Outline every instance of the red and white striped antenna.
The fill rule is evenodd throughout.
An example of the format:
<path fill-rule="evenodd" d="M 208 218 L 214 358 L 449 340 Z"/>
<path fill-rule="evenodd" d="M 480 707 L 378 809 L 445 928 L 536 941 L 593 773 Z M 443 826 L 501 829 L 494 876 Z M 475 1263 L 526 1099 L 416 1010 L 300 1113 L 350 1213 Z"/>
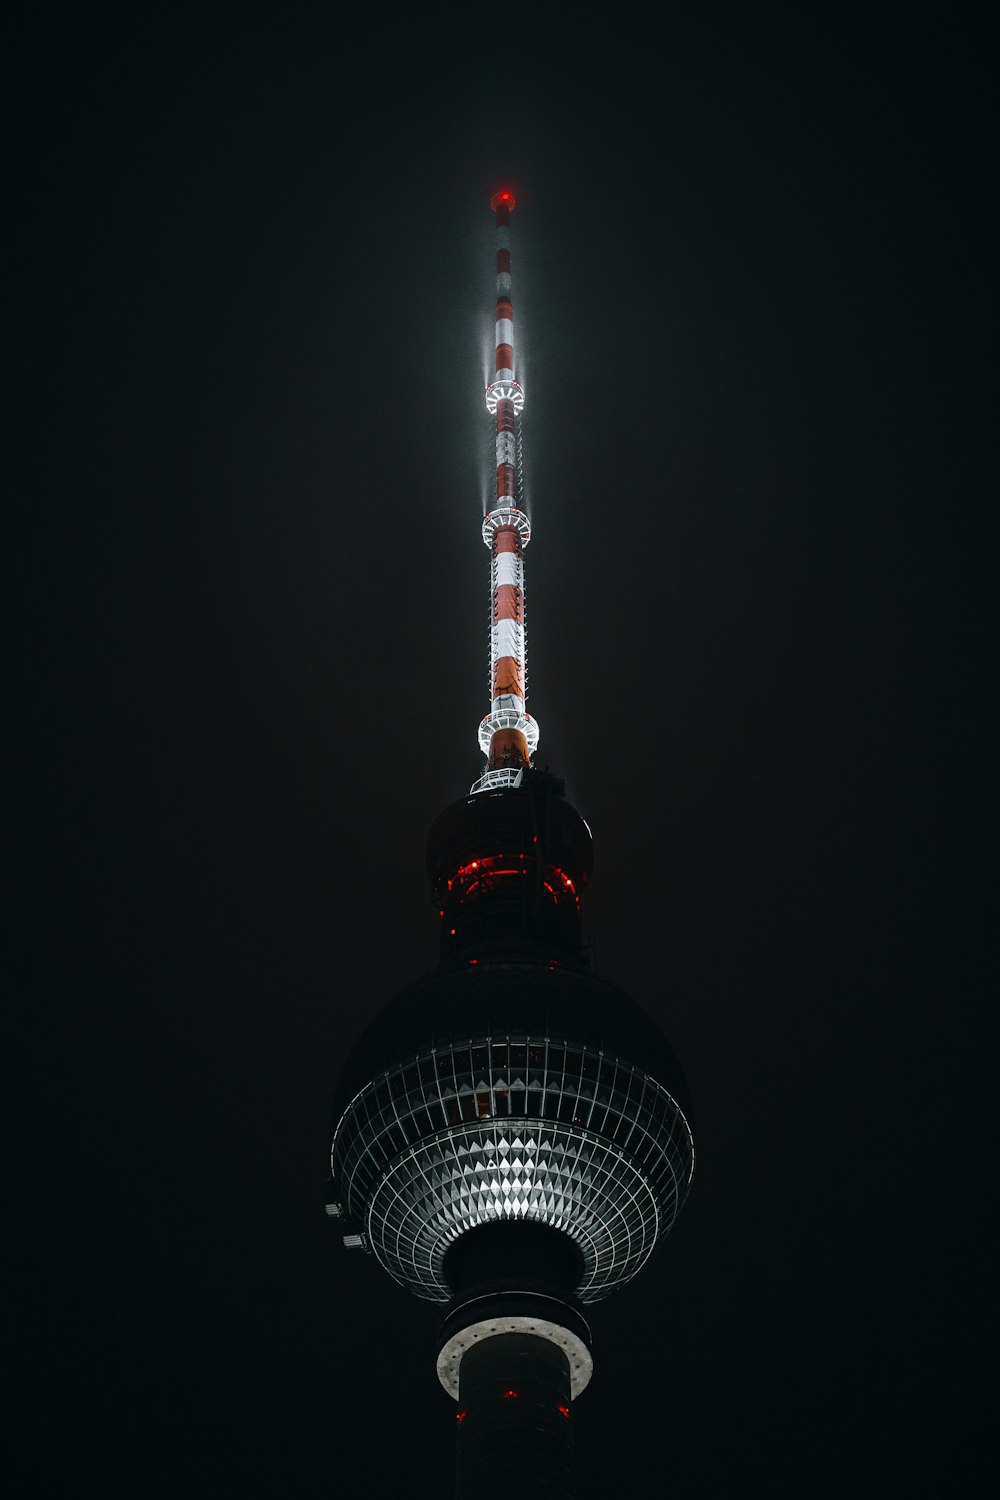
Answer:
<path fill-rule="evenodd" d="M 540 736 L 537 722 L 526 710 L 526 654 L 523 553 L 530 538 L 530 522 L 520 507 L 519 422 L 524 403 L 524 391 L 515 376 L 509 225 L 516 198 L 506 188 L 495 193 L 489 203 L 496 216 L 496 359 L 494 380 L 486 387 L 486 404 L 496 423 L 496 499 L 483 521 L 482 538 L 491 551 L 491 618 L 490 673 L 491 710 L 479 726 L 479 743 L 488 765 L 471 789 L 472 793 L 519 785 L 523 771 L 529 767 Z"/>

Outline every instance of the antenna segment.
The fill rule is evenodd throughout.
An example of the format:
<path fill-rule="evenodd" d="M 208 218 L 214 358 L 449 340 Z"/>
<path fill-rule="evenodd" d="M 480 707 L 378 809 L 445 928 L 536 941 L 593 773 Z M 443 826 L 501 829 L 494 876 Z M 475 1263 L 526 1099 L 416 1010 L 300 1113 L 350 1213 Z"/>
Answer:
<path fill-rule="evenodd" d="M 509 227 L 515 200 L 512 193 L 504 189 L 491 197 L 497 232 L 496 279 L 496 337 L 495 378 L 485 390 L 488 411 L 495 417 L 496 445 L 496 500 L 483 522 L 482 537 L 491 552 L 491 620 L 490 665 L 491 711 L 480 723 L 478 737 L 481 750 L 487 758 L 486 769 L 470 790 L 474 793 L 519 785 L 539 741 L 538 724 L 526 710 L 526 656 L 523 552 L 530 538 L 530 522 L 520 507 L 519 457 L 520 441 L 519 425 L 525 394 L 515 375 Z"/>

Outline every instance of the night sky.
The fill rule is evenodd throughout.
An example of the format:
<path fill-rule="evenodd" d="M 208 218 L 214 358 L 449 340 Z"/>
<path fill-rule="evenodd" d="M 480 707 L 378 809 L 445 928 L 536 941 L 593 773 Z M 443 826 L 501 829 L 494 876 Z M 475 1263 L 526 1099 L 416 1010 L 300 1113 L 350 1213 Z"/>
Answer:
<path fill-rule="evenodd" d="M 16 609 L 26 692 L 7 735 L 29 753 L 14 792 L 29 829 L 16 878 L 29 900 L 13 1015 L 26 1021 L 7 1179 L 15 1190 L 15 1493 L 178 1497 L 450 1494 L 455 1409 L 434 1378 L 435 1311 L 399 1290 L 368 1257 L 345 1252 L 322 1210 L 332 1089 L 351 1042 L 387 999 L 435 963 L 437 931 L 422 869 L 426 828 L 479 774 L 475 729 L 486 708 L 488 561 L 478 530 L 493 441 L 482 398 L 493 298 L 492 190 L 512 187 L 514 301 L 533 541 L 526 555 L 531 707 L 542 725 L 538 763 L 558 773 L 594 832 L 596 872 L 584 911 L 598 972 L 634 995 L 670 1037 L 691 1083 L 700 1166 L 672 1238 L 628 1291 L 592 1310 L 597 1373 L 575 1412 L 582 1500 L 637 1492 L 688 1497 L 970 1494 L 994 1409 L 986 1375 L 995 1066 L 981 1020 L 991 1005 L 986 817 L 996 773 L 983 741 L 994 677 L 987 664 L 986 432 L 996 420 L 982 380 L 991 285 L 984 252 L 990 98 L 984 39 L 959 12 L 702 6 L 676 11 L 417 11 L 212 7 L 190 22 L 171 9 L 79 15 L 15 45 L 16 305 L 27 330 L 7 368 L 13 380 Z"/>

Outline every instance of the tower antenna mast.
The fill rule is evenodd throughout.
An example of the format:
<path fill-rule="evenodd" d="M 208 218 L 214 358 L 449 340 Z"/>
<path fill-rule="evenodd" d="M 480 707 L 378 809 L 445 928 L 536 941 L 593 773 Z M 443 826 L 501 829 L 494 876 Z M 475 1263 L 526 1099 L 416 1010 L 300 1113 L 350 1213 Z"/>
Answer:
<path fill-rule="evenodd" d="M 483 520 L 482 536 L 491 553 L 490 713 L 481 720 L 478 743 L 487 759 L 486 769 L 471 789 L 476 792 L 520 785 L 521 774 L 529 767 L 540 737 L 537 722 L 526 710 L 527 682 L 526 633 L 524 598 L 524 551 L 531 536 L 530 521 L 521 506 L 520 419 L 524 404 L 524 390 L 515 376 L 514 332 L 511 284 L 510 219 L 516 200 L 508 189 L 497 191 L 489 201 L 496 220 L 495 376 L 486 389 L 486 404 L 496 423 L 496 501 Z"/>

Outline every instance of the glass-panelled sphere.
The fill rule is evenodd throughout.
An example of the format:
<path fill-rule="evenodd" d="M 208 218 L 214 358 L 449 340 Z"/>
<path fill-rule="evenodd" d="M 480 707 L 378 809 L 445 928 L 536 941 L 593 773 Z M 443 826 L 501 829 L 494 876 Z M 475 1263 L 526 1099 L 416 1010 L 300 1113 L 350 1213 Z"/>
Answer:
<path fill-rule="evenodd" d="M 396 999 L 360 1041 L 347 1068 L 334 1114 L 333 1176 L 346 1216 L 390 1274 L 420 1297 L 445 1303 L 452 1294 L 443 1270 L 447 1250 L 461 1234 L 482 1224 L 504 1219 L 542 1222 L 569 1235 L 581 1252 L 583 1271 L 576 1293 L 582 1302 L 596 1301 L 632 1278 L 671 1226 L 691 1184 L 694 1150 L 679 1067 L 661 1035 L 628 997 L 575 963 L 513 955 L 440 969 Z"/>

